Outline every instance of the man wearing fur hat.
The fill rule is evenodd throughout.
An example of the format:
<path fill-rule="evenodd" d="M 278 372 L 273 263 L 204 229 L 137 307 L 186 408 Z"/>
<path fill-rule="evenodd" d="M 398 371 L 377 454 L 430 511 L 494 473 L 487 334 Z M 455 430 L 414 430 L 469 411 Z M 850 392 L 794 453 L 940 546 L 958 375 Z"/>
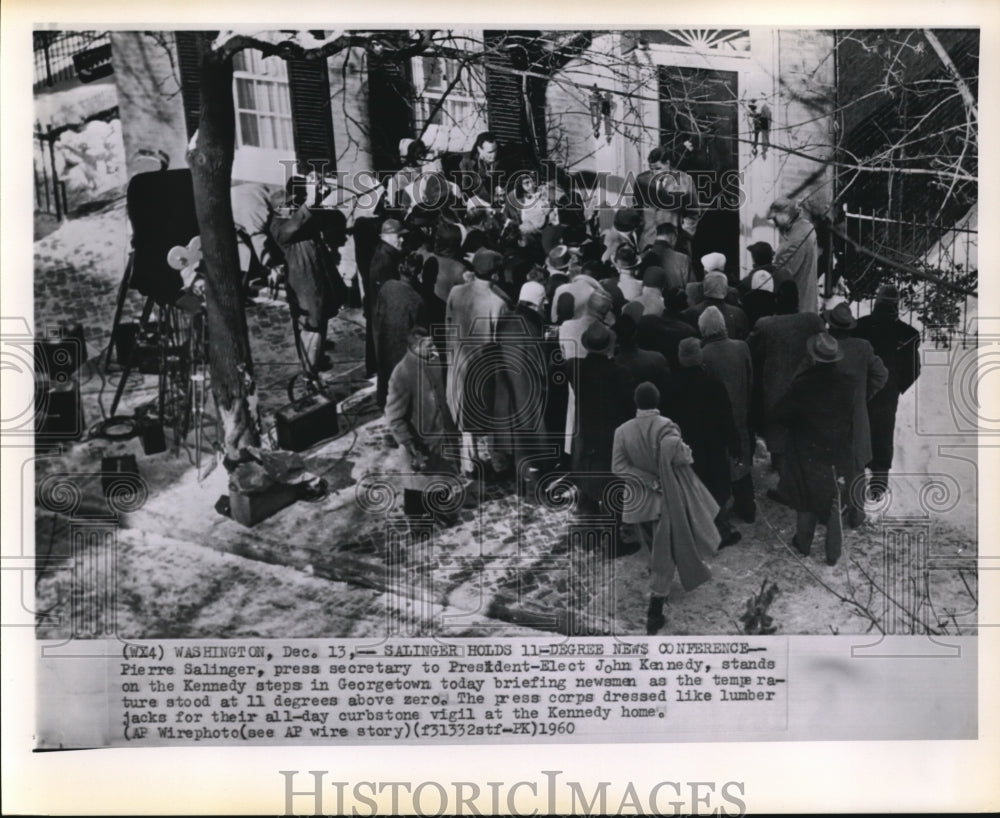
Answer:
<path fill-rule="evenodd" d="M 702 285 L 704 299 L 688 309 L 685 314 L 686 319 L 695 327 L 702 312 L 710 306 L 715 306 L 725 319 L 728 337 L 744 341 L 749 333 L 749 323 L 746 315 L 740 307 L 725 301 L 729 295 L 728 279 L 725 273 L 725 256 L 720 253 L 709 253 L 701 259 L 706 271 Z"/>
<path fill-rule="evenodd" d="M 768 215 L 774 222 L 780 232 L 780 239 L 773 264 L 779 275 L 788 275 L 797 285 L 799 297 L 799 313 L 818 313 L 818 249 L 814 226 L 806 214 L 802 213 L 798 205 L 785 196 L 775 200 L 769 208 Z"/>
<path fill-rule="evenodd" d="M 872 456 L 868 465 L 871 470 L 870 493 L 878 499 L 886 490 L 894 452 L 894 430 L 899 397 L 914 383 L 920 373 L 919 332 L 898 318 L 899 293 L 895 285 L 885 285 L 878 290 L 872 313 L 858 320 L 854 335 L 870 342 L 875 352 L 885 364 L 888 373 L 885 385 L 869 402 L 867 407 L 870 425 Z"/>
<path fill-rule="evenodd" d="M 806 344 L 808 366 L 796 375 L 784 396 L 776 403 L 774 415 L 789 431 L 787 447 L 781 462 L 779 492 L 797 513 L 796 532 L 791 544 L 803 556 L 809 555 L 817 523 L 826 525 L 825 553 L 827 565 L 835 565 L 842 552 L 842 527 L 839 506 L 843 482 L 852 470 L 852 449 L 844 443 L 850 438 L 854 412 L 854 386 L 849 375 L 836 365 L 844 358 L 837 340 L 824 331 L 809 338 Z"/>
<path fill-rule="evenodd" d="M 730 453 L 730 467 L 735 514 L 751 524 L 757 518 L 752 475 L 754 444 L 755 440 L 750 422 L 750 413 L 753 384 L 753 367 L 749 348 L 744 341 L 728 338 L 725 322 L 717 308 L 711 306 L 701 314 L 699 319 L 704 369 L 725 386 L 739 440 L 739 450 Z"/>

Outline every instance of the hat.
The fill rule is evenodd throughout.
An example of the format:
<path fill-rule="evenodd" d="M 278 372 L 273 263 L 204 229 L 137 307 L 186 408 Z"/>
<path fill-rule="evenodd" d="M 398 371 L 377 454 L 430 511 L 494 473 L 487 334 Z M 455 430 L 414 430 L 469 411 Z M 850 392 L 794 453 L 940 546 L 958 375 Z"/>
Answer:
<path fill-rule="evenodd" d="M 401 234 L 407 232 L 401 222 L 395 219 L 391 218 L 384 222 L 379 233 L 388 235 Z"/>
<path fill-rule="evenodd" d="M 633 322 L 637 323 L 644 313 L 644 305 L 638 301 L 630 301 L 622 308 L 622 318 L 629 317 Z"/>
<path fill-rule="evenodd" d="M 703 282 L 703 292 L 706 299 L 710 298 L 715 299 L 725 299 L 728 293 L 728 280 L 725 274 L 721 272 L 710 272 L 705 275 Z"/>
<path fill-rule="evenodd" d="M 758 290 L 768 292 L 774 292 L 774 283 L 773 276 L 766 270 L 761 269 L 754 272 L 751 278 L 750 287 L 751 290 Z"/>
<path fill-rule="evenodd" d="M 821 332 L 809 338 L 806 344 L 807 352 L 815 363 L 834 363 L 843 359 L 843 354 L 836 339 L 826 332 Z"/>
<path fill-rule="evenodd" d="M 698 338 L 686 338 L 680 341 L 678 348 L 678 361 L 680 366 L 687 367 L 701 366 L 703 361 L 701 344 Z"/>
<path fill-rule="evenodd" d="M 409 138 L 404 138 L 399 141 L 398 148 L 400 159 L 402 160 L 406 158 L 410 145 L 416 140 Z"/>
<path fill-rule="evenodd" d="M 613 225 L 615 229 L 625 233 L 632 232 L 639 228 L 642 222 L 642 215 L 640 211 L 632 208 L 621 208 L 614 213 Z"/>
<path fill-rule="evenodd" d="M 896 286 L 891 284 L 881 286 L 876 295 L 876 304 L 888 304 L 897 305 L 900 299 L 899 292 Z"/>
<path fill-rule="evenodd" d="M 503 269 L 503 256 L 499 253 L 484 247 L 482 247 L 475 252 L 472 262 L 473 269 L 477 278 L 484 279 L 490 278 L 493 274 L 498 273 Z"/>
<path fill-rule="evenodd" d="M 528 281 L 520 288 L 518 299 L 521 302 L 526 302 L 532 304 L 537 307 L 544 303 L 546 294 L 544 286 L 536 281 Z"/>
<path fill-rule="evenodd" d="M 667 285 L 667 275 L 665 270 L 658 266 L 652 266 L 647 268 L 643 275 L 642 280 L 643 285 L 647 287 L 653 287 L 661 289 Z"/>
<path fill-rule="evenodd" d="M 631 245 L 623 244 L 616 249 L 614 256 L 614 266 L 626 269 L 633 269 L 639 266 L 639 260 L 636 251 Z"/>
<path fill-rule="evenodd" d="M 778 212 L 792 214 L 798 212 L 798 206 L 789 197 L 779 197 L 773 201 L 768 210 L 768 217 Z"/>
<path fill-rule="evenodd" d="M 845 302 L 841 302 L 832 308 L 825 311 L 824 316 L 830 329 L 833 330 L 849 330 L 855 327 L 857 322 L 851 312 L 849 305 Z"/>
<path fill-rule="evenodd" d="M 747 249 L 751 256 L 755 265 L 764 265 L 769 264 L 773 261 L 774 255 L 774 251 L 772 247 L 768 242 L 761 241 L 749 245 Z"/>
<path fill-rule="evenodd" d="M 710 272 L 725 272 L 726 258 L 724 254 L 715 252 L 703 256 L 700 260 L 706 274 Z"/>
<path fill-rule="evenodd" d="M 727 329 L 724 317 L 719 309 L 714 306 L 710 306 L 703 311 L 698 319 L 698 328 L 702 338 L 713 338 L 719 336 L 727 336 Z"/>
<path fill-rule="evenodd" d="M 568 269 L 571 261 L 571 254 L 568 248 L 564 245 L 559 244 L 548 253 L 547 262 L 552 269 L 561 271 Z"/>
<path fill-rule="evenodd" d="M 660 400 L 660 395 L 659 391 L 655 385 L 647 380 L 638 385 L 634 391 L 634 400 L 635 404 L 638 409 L 652 409 L 658 407 Z"/>
<path fill-rule="evenodd" d="M 602 322 L 593 322 L 587 328 L 583 334 L 581 339 L 583 347 L 590 352 L 605 353 L 610 349 L 613 337 L 611 332 Z"/>

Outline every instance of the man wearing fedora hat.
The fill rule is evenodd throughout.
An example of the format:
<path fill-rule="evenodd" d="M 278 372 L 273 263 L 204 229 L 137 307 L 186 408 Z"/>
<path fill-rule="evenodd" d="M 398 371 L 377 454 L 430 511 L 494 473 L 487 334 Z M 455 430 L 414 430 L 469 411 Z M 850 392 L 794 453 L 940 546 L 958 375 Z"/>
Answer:
<path fill-rule="evenodd" d="M 837 340 L 824 331 L 807 339 L 806 350 L 809 364 L 796 375 L 784 396 L 776 403 L 774 415 L 789 431 L 787 446 L 781 461 L 779 492 L 797 513 L 796 531 L 791 544 L 803 556 L 809 555 L 817 523 L 826 525 L 825 551 L 827 564 L 833 566 L 840 558 L 842 543 L 842 527 L 839 507 L 842 487 L 853 467 L 853 451 L 843 442 L 850 439 L 854 413 L 854 385 L 850 376 L 837 365 L 845 358 Z"/>
<path fill-rule="evenodd" d="M 846 519 L 851 528 L 856 528 L 864 521 L 865 469 L 872 458 L 872 442 L 867 405 L 886 382 L 888 377 L 888 371 L 867 340 L 851 336 L 856 323 L 848 303 L 840 302 L 824 312 L 830 334 L 838 341 L 844 359 L 837 366 L 849 376 L 853 385 L 853 418 L 851 438 L 852 468 L 847 477 L 847 493 L 845 505 Z"/>
<path fill-rule="evenodd" d="M 616 275 L 601 280 L 601 285 L 611 294 L 616 314 L 620 314 L 622 309 L 626 303 L 640 296 L 642 288 L 642 280 L 635 277 L 640 265 L 640 259 L 634 248 L 629 245 L 620 245 L 614 253 L 613 262 Z"/>
<path fill-rule="evenodd" d="M 899 397 L 914 383 L 920 372 L 920 358 L 919 354 L 920 332 L 898 318 L 899 290 L 889 283 L 878 290 L 871 314 L 858 320 L 854 335 L 870 342 L 875 352 L 885 364 L 888 374 L 886 384 L 867 405 L 870 426 L 872 456 L 869 465 L 871 471 L 870 492 L 877 500 L 886 490 L 894 452 L 894 430 Z"/>

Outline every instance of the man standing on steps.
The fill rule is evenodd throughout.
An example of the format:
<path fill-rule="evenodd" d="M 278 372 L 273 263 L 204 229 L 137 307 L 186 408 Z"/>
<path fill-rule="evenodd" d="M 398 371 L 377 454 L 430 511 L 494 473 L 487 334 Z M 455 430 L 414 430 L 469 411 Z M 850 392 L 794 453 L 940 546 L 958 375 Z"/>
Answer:
<path fill-rule="evenodd" d="M 867 405 L 870 426 L 872 459 L 869 465 L 872 473 L 869 492 L 878 500 L 888 487 L 888 474 L 892 466 L 894 447 L 894 431 L 899 396 L 907 391 L 920 374 L 919 332 L 898 318 L 899 293 L 894 285 L 885 285 L 879 289 L 872 313 L 858 320 L 853 336 L 868 340 L 887 368 L 888 377 L 884 386 Z"/>
<path fill-rule="evenodd" d="M 652 383 L 644 382 L 636 387 L 633 396 L 637 416 L 619 426 L 614 433 L 612 460 L 612 471 L 635 482 L 633 499 L 623 511 L 623 521 L 633 526 L 650 559 L 651 593 L 647 616 L 647 634 L 654 635 L 667 623 L 663 611 L 676 569 L 685 590 L 691 591 L 711 577 L 711 573 L 703 560 L 717 551 L 720 537 L 713 520 L 719 508 L 712 496 L 693 472 L 691 450 L 682 439 L 678 425 L 661 415 L 658 409 L 661 394 Z"/>
<path fill-rule="evenodd" d="M 797 284 L 799 300 L 798 311 L 802 313 L 818 313 L 818 250 L 815 229 L 807 215 L 801 212 L 799 206 L 787 198 L 782 197 L 775 200 L 770 207 L 768 215 L 779 229 L 780 239 L 773 263 L 776 277 L 788 276 Z"/>

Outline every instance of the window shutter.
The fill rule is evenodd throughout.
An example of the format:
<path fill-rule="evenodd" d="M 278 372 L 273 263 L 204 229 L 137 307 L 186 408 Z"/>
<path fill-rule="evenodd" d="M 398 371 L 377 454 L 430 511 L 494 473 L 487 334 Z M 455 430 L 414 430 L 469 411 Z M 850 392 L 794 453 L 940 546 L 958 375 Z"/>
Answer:
<path fill-rule="evenodd" d="M 313 160 L 327 160 L 326 169 L 332 171 L 336 169 L 336 160 L 331 113 L 330 92 L 327 61 L 322 59 L 294 59 L 287 62 L 291 103 L 294 142 L 296 157 L 301 163 Z"/>
<path fill-rule="evenodd" d="M 507 149 L 509 155 L 518 155 L 513 164 L 529 166 L 545 156 L 546 146 L 545 89 L 546 81 L 529 77 L 526 90 L 520 75 L 510 73 L 514 66 L 509 56 L 502 51 L 491 51 L 484 60 L 486 81 L 487 113 L 490 130 Z M 537 35 L 541 32 L 521 31 L 485 31 L 484 44 L 487 50 L 495 49 L 502 42 L 524 46 L 529 60 L 538 58 Z M 525 92 L 532 119 L 530 124 L 527 118 Z"/>
<path fill-rule="evenodd" d="M 377 172 L 391 172 L 401 167 L 398 146 L 400 139 L 414 137 L 413 102 L 413 87 L 409 60 L 383 59 L 372 58 L 369 64 L 369 84 L 370 140 L 374 166 Z"/>
<path fill-rule="evenodd" d="M 198 128 L 200 113 L 200 97 L 201 59 L 206 46 L 206 39 L 200 31 L 176 31 L 175 38 L 182 98 L 187 134 L 189 139 Z"/>

